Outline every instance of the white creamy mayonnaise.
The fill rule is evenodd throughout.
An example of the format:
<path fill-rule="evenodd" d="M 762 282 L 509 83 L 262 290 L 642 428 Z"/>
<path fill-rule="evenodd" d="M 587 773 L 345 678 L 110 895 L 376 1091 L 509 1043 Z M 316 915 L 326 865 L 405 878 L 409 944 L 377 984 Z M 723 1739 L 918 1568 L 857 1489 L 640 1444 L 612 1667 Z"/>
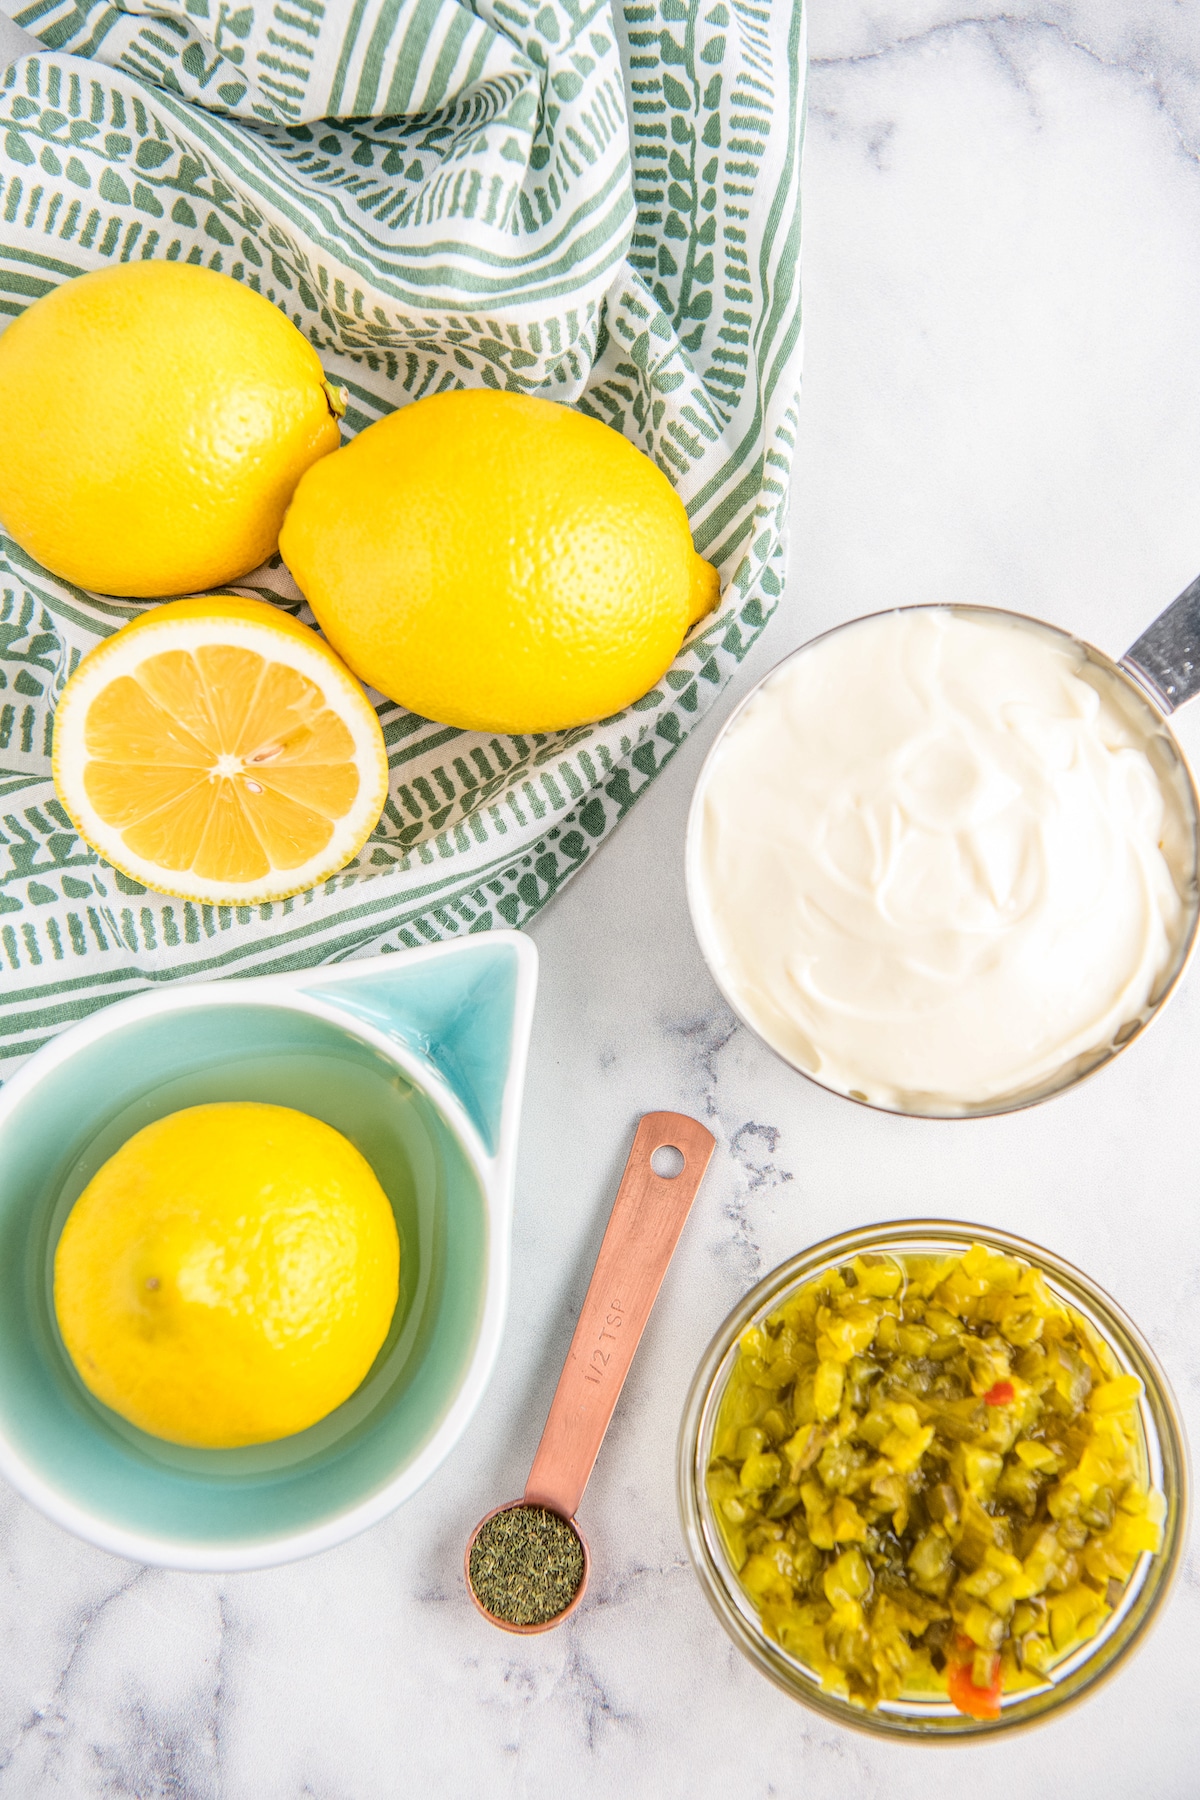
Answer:
<path fill-rule="evenodd" d="M 1154 765 L 1154 716 L 1067 638 L 1011 616 L 929 608 L 873 616 L 815 642 L 772 674 L 733 722 L 706 768 L 696 800 L 690 881 L 697 932 L 719 982 L 738 1011 L 785 1057 L 834 1089 L 908 1112 L 960 1112 L 1048 1083 L 1091 1059 L 1145 1012 L 1191 918 L 1181 896 L 1192 874 L 1189 822 Z"/>

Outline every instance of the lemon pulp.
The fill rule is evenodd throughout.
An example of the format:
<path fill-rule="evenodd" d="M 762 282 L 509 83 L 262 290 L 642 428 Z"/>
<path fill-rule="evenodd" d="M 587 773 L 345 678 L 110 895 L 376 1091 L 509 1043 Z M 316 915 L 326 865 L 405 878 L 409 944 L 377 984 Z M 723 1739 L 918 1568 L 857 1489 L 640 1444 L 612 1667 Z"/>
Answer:
<path fill-rule="evenodd" d="M 266 602 L 217 595 L 173 602 L 146 612 L 88 654 L 69 681 L 56 710 L 53 771 L 60 798 L 84 837 L 113 864 L 153 888 L 204 901 L 251 904 L 284 897 L 327 878 L 357 853 L 377 821 L 387 793 L 387 758 L 378 718 L 358 682 L 316 634 Z"/>
<path fill-rule="evenodd" d="M 84 1384 L 99 1400 L 133 1424 L 175 1444 L 221 1448 L 269 1442 L 302 1431 L 330 1413 L 360 1386 L 387 1336 L 399 1293 L 400 1242 L 390 1204 L 369 1164 L 345 1137 L 320 1120 L 283 1106 L 232 1102 L 198 1106 L 175 1113 L 137 1132 L 99 1170 L 72 1207 L 55 1254 L 54 1303 L 62 1339 Z"/>

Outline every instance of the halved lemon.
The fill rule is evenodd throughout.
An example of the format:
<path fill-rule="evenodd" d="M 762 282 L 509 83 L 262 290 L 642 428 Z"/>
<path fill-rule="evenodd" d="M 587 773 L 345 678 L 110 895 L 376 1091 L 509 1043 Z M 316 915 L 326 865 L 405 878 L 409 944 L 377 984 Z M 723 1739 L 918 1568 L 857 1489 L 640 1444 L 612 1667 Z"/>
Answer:
<path fill-rule="evenodd" d="M 330 877 L 358 852 L 379 818 L 387 794 L 388 764 L 380 723 L 360 683 L 315 632 L 264 601 L 207 595 L 163 604 L 131 621 L 85 657 L 64 688 L 54 722 L 53 775 L 60 799 L 85 840 L 116 868 L 154 889 L 206 903 L 257 904 L 287 897 Z"/>

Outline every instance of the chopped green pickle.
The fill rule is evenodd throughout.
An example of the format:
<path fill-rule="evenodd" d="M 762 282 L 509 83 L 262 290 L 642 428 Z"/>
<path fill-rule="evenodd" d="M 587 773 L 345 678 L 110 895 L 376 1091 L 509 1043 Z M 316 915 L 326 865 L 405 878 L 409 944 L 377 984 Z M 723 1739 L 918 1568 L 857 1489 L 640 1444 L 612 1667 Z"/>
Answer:
<path fill-rule="evenodd" d="M 982 1719 L 998 1717 L 1002 1695 L 1041 1685 L 1058 1662 L 1095 1634 L 1116 1604 L 1141 1555 L 1160 1551 L 1166 1502 L 1149 1487 L 1138 1377 L 1120 1373 L 1115 1356 L 1087 1319 L 1054 1295 L 1038 1268 L 975 1244 L 961 1257 L 863 1255 L 802 1285 L 764 1323 L 745 1331 L 719 1410 L 707 1486 L 732 1564 L 768 1635 L 816 1674 L 825 1689 L 866 1710 L 888 1700 L 949 1698 L 960 1711 Z"/>

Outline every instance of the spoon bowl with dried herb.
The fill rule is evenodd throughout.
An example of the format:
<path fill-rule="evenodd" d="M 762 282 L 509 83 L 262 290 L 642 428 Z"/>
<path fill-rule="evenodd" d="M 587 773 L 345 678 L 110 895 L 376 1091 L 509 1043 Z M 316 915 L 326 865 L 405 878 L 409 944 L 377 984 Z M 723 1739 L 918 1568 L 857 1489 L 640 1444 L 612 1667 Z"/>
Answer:
<path fill-rule="evenodd" d="M 467 1585 L 477 1605 L 493 1622 L 510 1631 L 532 1634 L 559 1624 L 580 1604 L 587 1578 L 590 1560 L 585 1542 L 573 1524 L 548 1508 L 520 1500 L 504 1505 L 485 1517 L 470 1539 L 465 1558 Z"/>

